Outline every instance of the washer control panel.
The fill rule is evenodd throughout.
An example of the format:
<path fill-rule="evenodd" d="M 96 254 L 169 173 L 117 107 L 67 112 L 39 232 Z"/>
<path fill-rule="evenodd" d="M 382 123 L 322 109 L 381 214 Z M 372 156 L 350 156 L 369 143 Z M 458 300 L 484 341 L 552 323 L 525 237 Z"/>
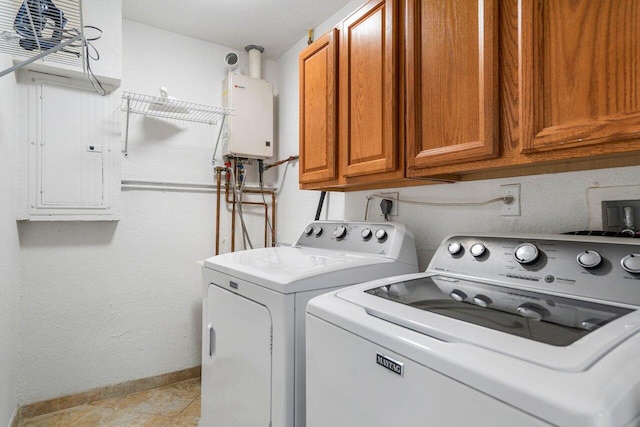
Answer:
<path fill-rule="evenodd" d="M 347 252 L 357 252 L 387 256 L 396 256 L 403 257 L 405 251 L 412 260 L 408 263 L 417 264 L 417 258 L 415 254 L 415 244 L 413 235 L 403 224 L 391 222 L 383 222 L 379 223 L 367 222 L 321 221 L 316 221 L 306 227 L 294 246 L 310 247 L 322 249 L 341 250 Z"/>
<path fill-rule="evenodd" d="M 430 263 L 427 272 L 450 275 L 473 280 L 489 280 L 497 284 L 573 295 L 640 306 L 640 239 L 608 237 L 549 235 L 525 235 L 521 236 L 483 235 L 468 236 L 454 235 L 443 241 Z M 536 307 L 522 307 L 523 315 L 534 317 L 540 315 Z M 473 299 L 474 303 L 481 306 L 491 303 L 481 295 Z"/>

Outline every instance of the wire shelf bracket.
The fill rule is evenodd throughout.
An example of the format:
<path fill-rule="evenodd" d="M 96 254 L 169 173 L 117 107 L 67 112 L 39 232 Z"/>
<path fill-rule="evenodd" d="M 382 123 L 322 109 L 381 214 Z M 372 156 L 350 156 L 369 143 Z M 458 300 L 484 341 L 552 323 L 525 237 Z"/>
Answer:
<path fill-rule="evenodd" d="M 220 124 L 221 129 L 226 116 L 233 113 L 232 109 L 182 101 L 168 97 L 159 97 L 124 91 L 122 95 L 121 111 L 126 112 L 125 146 L 123 153 L 126 158 L 128 154 L 129 124 L 130 114 L 137 114 L 154 117 L 212 125 Z M 222 133 L 218 132 L 218 141 Z"/>

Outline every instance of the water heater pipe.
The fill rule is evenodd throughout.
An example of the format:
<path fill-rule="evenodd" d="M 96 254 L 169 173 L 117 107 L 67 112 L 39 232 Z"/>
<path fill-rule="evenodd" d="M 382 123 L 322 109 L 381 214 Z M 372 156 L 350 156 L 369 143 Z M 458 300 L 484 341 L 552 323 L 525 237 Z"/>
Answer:
<path fill-rule="evenodd" d="M 264 47 L 257 45 L 248 45 L 244 48 L 248 52 L 249 58 L 249 74 L 251 78 L 261 79 L 261 55 L 264 51 Z"/>

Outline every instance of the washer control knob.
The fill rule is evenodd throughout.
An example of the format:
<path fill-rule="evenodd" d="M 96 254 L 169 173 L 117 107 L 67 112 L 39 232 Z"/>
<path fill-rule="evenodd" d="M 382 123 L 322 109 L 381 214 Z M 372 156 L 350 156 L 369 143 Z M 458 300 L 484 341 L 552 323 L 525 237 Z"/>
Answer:
<path fill-rule="evenodd" d="M 313 227 L 309 227 L 311 226 L 305 228 L 304 233 L 306 236 L 310 236 L 311 235 L 313 231 Z"/>
<path fill-rule="evenodd" d="M 517 313 L 524 317 L 534 320 L 542 320 L 550 314 L 548 310 L 541 306 L 537 304 L 531 303 L 524 303 L 516 308 Z"/>
<path fill-rule="evenodd" d="M 537 246 L 531 243 L 523 243 L 514 248 L 514 257 L 517 262 L 521 264 L 531 264 L 535 262 L 539 259 L 540 254 Z"/>
<path fill-rule="evenodd" d="M 474 243 L 470 248 L 470 252 L 473 257 L 478 258 L 482 256 L 486 253 L 486 248 L 484 244 L 482 243 Z"/>
<path fill-rule="evenodd" d="M 600 266 L 602 259 L 601 255 L 597 252 L 592 250 L 585 250 L 577 255 L 577 263 L 582 267 L 591 269 Z"/>
<path fill-rule="evenodd" d="M 378 229 L 375 233 L 375 237 L 379 240 L 383 240 L 387 238 L 387 234 L 386 230 L 382 229 Z"/>
<path fill-rule="evenodd" d="M 621 265 L 624 270 L 630 273 L 636 274 L 640 274 L 640 254 L 631 254 L 624 256 L 621 260 Z"/>
<path fill-rule="evenodd" d="M 457 241 L 453 241 L 448 244 L 447 249 L 450 255 L 455 255 L 460 253 L 462 249 L 462 244 Z"/>
<path fill-rule="evenodd" d="M 487 296 L 480 294 L 479 294 L 474 297 L 473 298 L 473 303 L 481 307 L 488 307 L 492 302 L 492 300 Z"/>
<path fill-rule="evenodd" d="M 323 228 L 319 226 L 317 226 L 313 228 L 313 234 L 316 236 L 320 236 L 323 232 Z"/>
<path fill-rule="evenodd" d="M 451 298 L 455 300 L 460 302 L 464 301 L 467 297 L 466 293 L 463 292 L 463 291 L 456 289 L 454 289 L 450 294 Z"/>
<path fill-rule="evenodd" d="M 366 228 L 362 230 L 361 235 L 362 239 L 365 240 L 369 240 L 372 236 L 373 234 L 370 228 Z"/>
<path fill-rule="evenodd" d="M 338 240 L 342 239 L 346 236 L 347 232 L 347 228 L 344 226 L 338 226 L 334 231 L 334 235 Z"/>

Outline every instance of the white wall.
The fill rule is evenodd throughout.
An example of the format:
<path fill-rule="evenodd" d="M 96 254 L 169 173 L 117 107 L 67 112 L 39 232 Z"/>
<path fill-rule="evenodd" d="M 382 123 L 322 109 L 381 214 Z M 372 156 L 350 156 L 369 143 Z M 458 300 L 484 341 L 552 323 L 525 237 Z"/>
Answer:
<path fill-rule="evenodd" d="M 110 223 L 24 223 L 19 225 L 23 279 L 23 299 L 21 304 L 20 371 L 20 404 L 26 404 L 103 386 L 189 368 L 200 364 L 201 269 L 196 262 L 214 254 L 215 220 L 215 197 L 214 193 L 147 191 L 131 190 L 122 192 L 120 200 L 121 221 Z M 158 86 L 166 86 L 170 94 L 186 101 L 216 105 L 221 104 L 221 85 L 225 72 L 223 56 L 229 49 L 125 20 L 123 27 L 123 71 L 122 90 L 158 96 Z M 211 160 L 218 127 L 161 120 L 131 115 L 129 157 L 122 160 L 122 179 L 214 184 Z M 228 213 L 224 207 L 221 234 L 228 236 Z M 274 64 L 267 62 L 262 68 L 267 78 L 276 71 Z M 261 228 L 248 209 L 250 227 Z M 229 241 L 227 237 L 222 249 L 228 249 Z"/>
<path fill-rule="evenodd" d="M 640 166 L 631 167 L 540 175 L 514 178 L 445 184 L 396 189 L 385 189 L 384 192 L 398 191 L 402 199 L 433 202 L 478 202 L 502 196 L 500 185 L 521 183 L 521 215 L 516 217 L 501 217 L 501 203 L 477 207 L 452 207 L 422 206 L 399 203 L 398 216 L 390 219 L 405 223 L 415 234 L 420 268 L 425 268 L 438 245 L 448 234 L 462 232 L 485 232 L 560 233 L 588 229 L 587 189 L 591 187 L 604 187 L 640 184 Z M 373 191 L 347 193 L 345 218 L 351 220 L 363 220 L 367 195 L 377 193 Z M 382 220 L 379 207 L 380 199 L 373 199 L 370 203 L 368 219 L 373 220 Z"/>
<path fill-rule="evenodd" d="M 20 287 L 19 246 L 15 217 L 16 182 L 15 175 L 17 131 L 15 124 L 18 115 L 15 109 L 16 91 L 15 77 L 10 74 L 0 77 L 0 91 L 2 98 L 0 105 L 0 268 L 0 425 L 5 426 L 9 424 L 18 404 L 18 385 L 17 381 L 19 322 Z M 13 65 L 9 55 L 0 54 L 0 69 L 6 69 Z"/>

